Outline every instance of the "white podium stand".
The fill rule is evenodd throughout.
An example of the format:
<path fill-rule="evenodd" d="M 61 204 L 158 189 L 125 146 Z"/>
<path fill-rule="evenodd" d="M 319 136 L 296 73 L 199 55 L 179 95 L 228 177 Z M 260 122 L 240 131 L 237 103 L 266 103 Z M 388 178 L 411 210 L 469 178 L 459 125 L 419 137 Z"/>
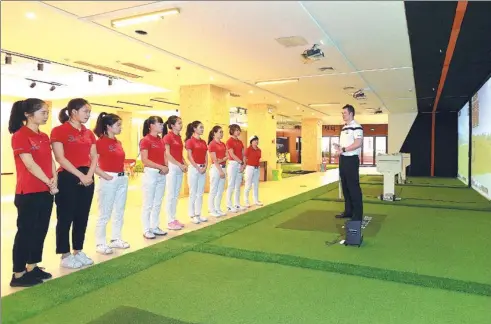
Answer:
<path fill-rule="evenodd" d="M 376 156 L 377 171 L 383 175 L 383 193 L 380 197 L 381 200 L 385 200 L 390 201 L 400 200 L 400 198 L 396 197 L 395 190 L 395 176 L 398 175 L 400 180 L 398 182 L 406 181 L 405 166 L 403 169 L 403 161 L 404 159 L 402 153 L 398 153 L 394 154 L 380 154 Z"/>

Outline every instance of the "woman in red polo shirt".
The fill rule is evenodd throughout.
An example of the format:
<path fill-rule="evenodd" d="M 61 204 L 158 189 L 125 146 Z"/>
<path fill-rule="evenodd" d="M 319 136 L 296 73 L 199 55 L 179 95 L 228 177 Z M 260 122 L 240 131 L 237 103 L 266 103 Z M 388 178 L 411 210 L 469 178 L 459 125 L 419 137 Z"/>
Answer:
<path fill-rule="evenodd" d="M 57 193 L 56 167 L 52 158 L 49 137 L 39 130 L 39 126 L 46 124 L 49 115 L 48 108 L 45 102 L 39 99 L 32 98 L 14 103 L 11 112 L 8 129 L 12 135 L 12 146 L 16 169 L 16 187 L 14 203 L 18 212 L 17 225 L 18 229 L 15 237 L 13 249 L 13 275 L 10 283 L 11 287 L 28 287 L 42 283 L 44 279 L 50 279 L 52 275 L 42 270 L 37 265 L 42 259 L 44 241 L 48 230 L 53 204 L 53 194 Z"/>
<path fill-rule="evenodd" d="M 98 189 L 98 201 L 99 217 L 96 226 L 96 252 L 103 254 L 108 254 L 113 253 L 113 248 L 122 249 L 126 249 L 130 246 L 127 242 L 123 241 L 121 235 L 123 223 L 123 219 L 127 196 L 128 182 L 128 177 L 124 171 L 124 167 L 125 153 L 120 141 L 117 140 L 115 136 L 121 133 L 122 120 L 117 114 L 109 114 L 102 112 L 98 117 L 94 131 L 95 135 L 99 138 L 96 143 L 96 147 L 98 155 L 98 167 L 95 172 L 100 178 Z M 112 220 L 112 238 L 108 246 L 106 240 L 106 227 L 112 213 L 114 208 L 114 216 Z"/>
<path fill-rule="evenodd" d="M 169 170 L 166 164 L 165 155 L 165 147 L 160 136 L 163 131 L 164 123 L 161 117 L 157 116 L 152 116 L 144 121 L 143 130 L 143 138 L 140 142 L 139 146 L 140 148 L 141 160 L 144 166 L 144 172 L 142 182 L 143 199 L 142 206 L 142 220 L 144 237 L 148 239 L 155 239 L 156 235 L 161 236 L 168 234 L 160 228 L 160 212 L 166 186 L 166 176 Z"/>
<path fill-rule="evenodd" d="M 254 204 L 258 206 L 262 206 L 262 204 L 259 200 L 258 192 L 259 180 L 260 171 L 259 164 L 261 157 L 261 151 L 258 145 L 259 138 L 254 135 L 249 140 L 250 145 L 245 152 L 246 161 L 245 176 L 245 188 L 244 193 L 245 203 L 246 207 L 250 207 L 249 200 L 249 193 L 252 186 L 254 186 L 253 195 L 254 200 Z"/>
<path fill-rule="evenodd" d="M 166 160 L 168 161 L 169 171 L 167 178 L 166 191 L 167 191 L 166 202 L 166 208 L 168 225 L 168 229 L 173 230 L 180 230 L 185 226 L 177 220 L 176 217 L 177 202 L 182 184 L 183 173 L 187 172 L 187 167 L 183 157 L 183 143 L 180 134 L 182 127 L 182 120 L 178 116 L 172 115 L 168 119 L 164 125 L 164 133 L 168 134 L 163 137 L 163 141 L 165 145 Z M 167 133 L 167 129 L 170 131 Z"/>
<path fill-rule="evenodd" d="M 86 255 L 83 250 L 88 219 L 94 192 L 94 175 L 97 165 L 96 139 L 93 133 L 83 125 L 90 119 L 91 106 L 84 98 L 71 99 L 66 107 L 59 112 L 59 121 L 63 124 L 54 128 L 51 133 L 51 142 L 56 161 L 61 165 L 58 171 L 58 184 L 60 192 L 56 195 L 55 200 L 57 208 L 56 243 L 56 252 L 62 255 L 61 266 L 74 269 L 93 264 L 93 260 Z M 70 251 L 70 230 L 72 226 L 72 243 L 73 255 Z"/>
<path fill-rule="evenodd" d="M 226 152 L 226 145 L 221 140 L 223 137 L 223 131 L 220 126 L 216 125 L 211 130 L 208 137 L 208 148 L 210 153 L 210 157 L 213 164 L 210 169 L 210 181 L 209 204 L 209 212 L 211 216 L 218 217 L 224 216 L 227 214 L 221 210 L 221 205 L 222 197 L 225 185 L 225 180 L 226 174 L 225 172 L 226 162 L 228 158 Z"/>
<path fill-rule="evenodd" d="M 201 137 L 204 131 L 204 125 L 199 121 L 194 121 L 187 125 L 185 145 L 187 152 L 188 160 L 191 166 L 189 169 L 188 181 L 189 189 L 189 200 L 188 213 L 191 218 L 191 221 L 196 224 L 207 221 L 207 219 L 201 216 L 203 197 L 205 187 L 207 166 L 208 162 L 207 155 L 207 144 Z"/>
<path fill-rule="evenodd" d="M 228 211 L 234 213 L 245 210 L 245 208 L 240 205 L 240 189 L 242 182 L 243 174 L 245 167 L 244 145 L 238 137 L 240 136 L 241 130 L 240 126 L 236 124 L 229 125 L 229 133 L 231 136 L 226 144 L 229 160 L 227 171 L 228 178 L 227 199 L 227 207 Z M 233 193 L 235 197 L 235 203 L 232 199 Z"/>

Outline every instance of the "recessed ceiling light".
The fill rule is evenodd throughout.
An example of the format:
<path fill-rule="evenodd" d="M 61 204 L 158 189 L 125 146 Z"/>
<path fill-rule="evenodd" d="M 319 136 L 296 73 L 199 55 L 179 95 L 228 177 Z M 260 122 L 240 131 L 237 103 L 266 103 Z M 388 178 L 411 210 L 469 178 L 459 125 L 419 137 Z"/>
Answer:
<path fill-rule="evenodd" d="M 249 90 L 249 93 L 252 94 L 253 92 L 253 90 Z"/>
<path fill-rule="evenodd" d="M 146 59 L 151 59 L 152 56 L 150 55 L 146 55 Z"/>
<path fill-rule="evenodd" d="M 147 35 L 148 33 L 146 31 L 140 30 L 135 30 L 135 33 L 142 35 Z"/>
<path fill-rule="evenodd" d="M 280 103 L 280 101 L 278 100 L 275 102 Z"/>
<path fill-rule="evenodd" d="M 314 113 L 311 114 L 314 115 Z"/>
<path fill-rule="evenodd" d="M 324 44 L 323 40 L 320 40 L 320 44 L 324 45 Z"/>
<path fill-rule="evenodd" d="M 214 79 L 211 75 L 210 77 L 210 81 L 213 81 Z"/>
<path fill-rule="evenodd" d="M 301 108 L 297 106 L 296 109 L 299 110 Z"/>
<path fill-rule="evenodd" d="M 31 19 L 35 19 L 36 17 L 36 16 L 33 12 L 29 12 L 25 14 L 26 18 Z"/>

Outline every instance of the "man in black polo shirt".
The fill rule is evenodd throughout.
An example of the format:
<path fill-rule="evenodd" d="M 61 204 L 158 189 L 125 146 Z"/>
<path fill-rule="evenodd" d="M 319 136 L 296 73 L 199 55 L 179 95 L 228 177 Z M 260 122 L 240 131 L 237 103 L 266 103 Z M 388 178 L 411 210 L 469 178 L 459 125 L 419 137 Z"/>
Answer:
<path fill-rule="evenodd" d="M 363 209 L 362 194 L 359 181 L 359 167 L 360 163 L 359 156 L 361 153 L 361 148 L 363 141 L 363 128 L 354 120 L 355 110 L 352 105 L 347 105 L 343 107 L 342 115 L 345 123 L 340 134 L 340 143 L 334 145 L 336 152 L 340 155 L 339 160 L 339 169 L 342 188 L 345 201 L 345 207 L 344 212 L 335 216 L 338 218 L 352 218 L 352 220 L 363 221 Z"/>

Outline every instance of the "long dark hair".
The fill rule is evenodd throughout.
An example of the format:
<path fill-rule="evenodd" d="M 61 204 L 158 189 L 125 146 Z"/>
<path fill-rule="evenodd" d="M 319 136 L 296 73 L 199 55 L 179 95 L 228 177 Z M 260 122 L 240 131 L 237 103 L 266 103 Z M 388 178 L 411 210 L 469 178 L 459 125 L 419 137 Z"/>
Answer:
<path fill-rule="evenodd" d="M 220 126 L 217 125 L 213 127 L 210 132 L 208 136 L 208 144 L 209 144 L 213 141 L 214 137 L 214 135 L 222 129 Z"/>
<path fill-rule="evenodd" d="M 60 111 L 58 118 L 60 122 L 60 123 L 64 123 L 68 121 L 69 121 L 71 115 L 74 110 L 77 111 L 84 107 L 85 105 L 89 105 L 88 101 L 82 98 L 77 98 L 70 100 L 67 106 Z"/>
<path fill-rule="evenodd" d="M 239 125 L 237 124 L 232 124 L 230 125 L 229 126 L 229 134 L 232 135 L 233 135 L 236 130 L 242 131 L 241 130 L 241 129 Z"/>
<path fill-rule="evenodd" d="M 143 137 L 144 137 L 150 133 L 150 125 L 157 123 L 164 123 L 162 118 L 159 116 L 151 116 L 145 120 L 143 126 Z"/>
<path fill-rule="evenodd" d="M 164 124 L 163 131 L 163 135 L 167 135 L 169 129 L 170 130 L 171 130 L 171 126 L 176 124 L 177 120 L 181 118 L 175 115 L 171 115 Z"/>
<path fill-rule="evenodd" d="M 29 98 L 29 99 L 18 101 L 13 104 L 11 111 L 8 128 L 9 133 L 13 134 L 17 131 L 24 126 L 24 122 L 28 122 L 27 121 L 26 113 L 28 115 L 33 115 L 37 111 L 41 109 L 46 104 L 43 100 L 35 98 Z"/>
<path fill-rule="evenodd" d="M 185 140 L 187 140 L 191 138 L 193 134 L 195 129 L 199 127 L 202 123 L 200 121 L 196 120 L 191 123 L 188 124 L 186 130 L 186 135 Z"/>
<path fill-rule="evenodd" d="M 103 135 L 107 135 L 107 127 L 113 126 L 116 123 L 122 119 L 117 115 L 112 113 L 110 113 L 103 112 L 99 114 L 94 130 L 94 134 L 99 138 L 103 136 Z"/>

